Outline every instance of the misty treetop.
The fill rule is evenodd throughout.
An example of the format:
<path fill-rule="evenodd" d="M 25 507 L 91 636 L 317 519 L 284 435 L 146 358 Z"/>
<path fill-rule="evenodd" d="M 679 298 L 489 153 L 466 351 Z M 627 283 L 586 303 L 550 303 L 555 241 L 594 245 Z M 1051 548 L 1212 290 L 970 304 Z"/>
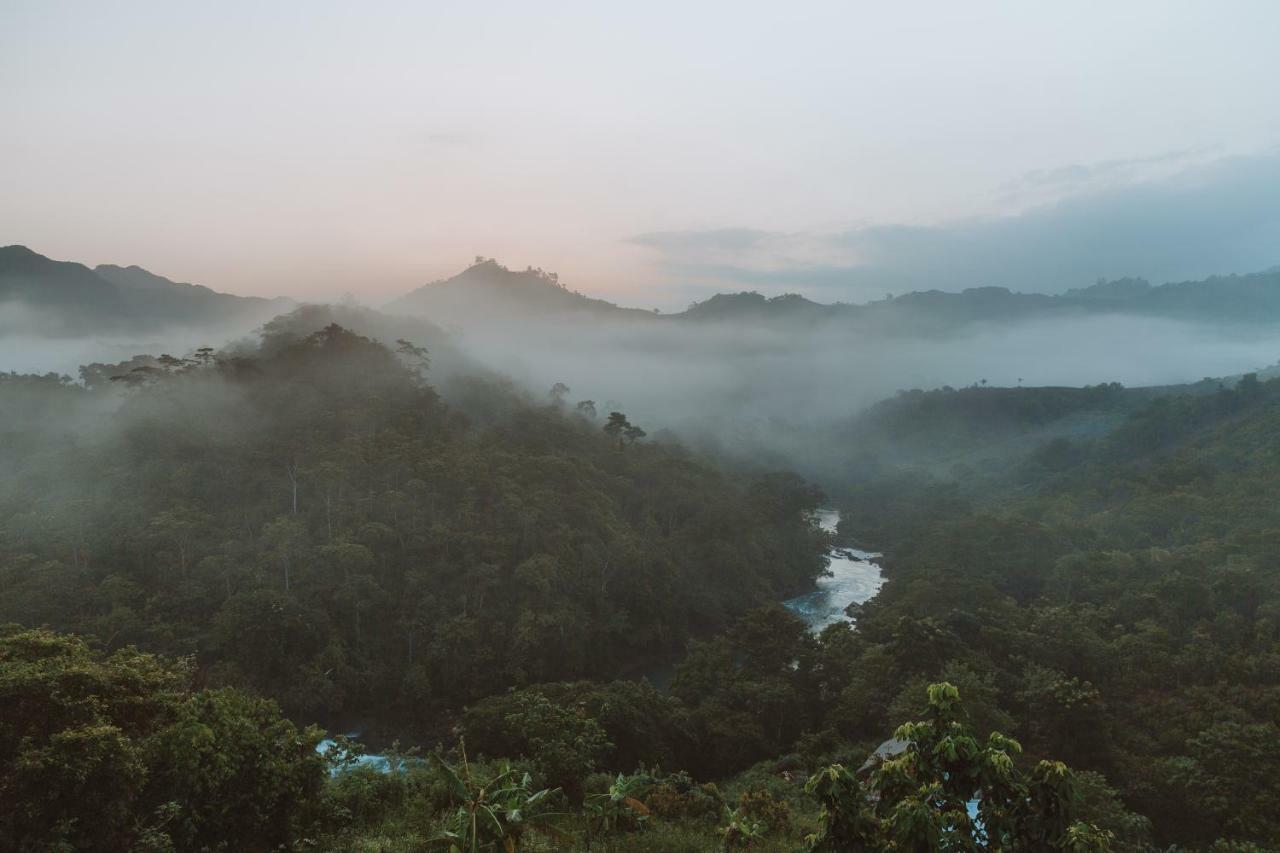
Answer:
<path fill-rule="evenodd" d="M 1106 776 L 1132 810 L 1150 820 L 1155 841 L 1199 849 L 1231 839 L 1241 850 L 1272 849 L 1280 840 L 1276 703 L 1280 696 L 1280 568 L 1275 547 L 1280 528 L 1274 485 L 1280 477 L 1280 382 L 1247 374 L 1233 381 L 1131 393 L 1117 389 L 1006 389 L 1002 396 L 980 389 L 907 396 L 883 407 L 869 422 L 909 418 L 916 407 L 933 413 L 901 438 L 894 465 L 860 466 L 860 477 L 836 488 L 845 532 L 885 549 L 887 582 L 877 598 L 860 609 L 855 640 L 845 646 L 838 704 L 827 719 L 845 736 L 884 725 L 897 714 L 898 691 L 943 676 L 959 685 L 986 726 L 1011 728 L 1031 753 L 1052 755 Z M 983 445 L 973 440 L 984 420 L 996 434 L 1008 436 L 1012 420 L 1035 420 L 1031 432 L 1046 440 L 1030 447 Z M 947 447 L 982 459 L 950 471 L 937 463 Z M 1110 425 L 1102 431 L 1078 429 L 1081 411 Z M 1133 846 L 1141 831 L 1121 833 L 1120 841 Z"/>
<path fill-rule="evenodd" d="M 820 495 L 793 478 L 733 476 L 671 444 L 636 441 L 645 433 L 618 413 L 622 427 L 604 430 L 578 409 L 534 404 L 503 383 L 479 376 L 455 383 L 457 405 L 447 405 L 428 381 L 429 353 L 405 339 L 391 349 L 335 324 L 304 334 L 277 323 L 256 350 L 95 368 L 95 374 L 143 378 L 78 386 L 57 378 L 8 378 L 0 393 L 54 417 L 33 421 L 6 404 L 3 440 L 22 453 L 7 454 L 0 503 L 2 618 L 99 636 L 108 650 L 128 645 L 194 657 L 209 683 L 248 686 L 315 720 L 338 714 L 438 724 L 430 714 L 514 685 L 615 673 L 677 654 L 688 638 L 722 630 L 743 609 L 803 588 L 823 567 L 824 536 L 804 519 Z"/>
<path fill-rule="evenodd" d="M 486 372 L 459 370 L 445 339 L 396 335 L 390 347 L 348 330 L 328 310 L 302 309 L 267 326 L 258 345 L 85 366 L 82 384 L 58 375 L 1 377 L 0 619 L 78 632 L 85 640 L 39 634 L 80 672 L 106 666 L 85 689 L 113 697 L 112 672 L 146 665 L 145 688 L 176 697 L 152 728 L 131 730 L 108 702 L 72 702 L 89 716 L 50 713 L 49 727 L 8 731 L 5 747 L 29 780 L 75 795 L 76 773 L 147 771 L 182 802 L 215 753 L 183 757 L 183 736 L 250 725 L 295 737 L 256 696 L 273 697 L 290 717 L 444 744 L 442 756 L 386 778 L 352 770 L 314 789 L 305 763 L 274 833 L 317 832 L 338 850 L 476 839 L 466 816 L 494 809 L 489 782 L 528 825 L 496 811 L 479 844 L 630 850 L 788 849 L 854 836 L 921 849 L 1053 849 L 1269 849 L 1280 842 L 1277 741 L 1276 443 L 1280 433 L 1280 382 L 1252 376 L 1167 389 L 974 387 L 907 392 L 824 434 L 835 463 L 822 473 L 842 513 L 841 540 L 884 549 L 887 584 L 855 617 L 814 636 L 776 601 L 807 587 L 822 569 L 828 539 L 805 517 L 822 496 L 797 475 L 711 461 L 633 422 L 621 405 L 579 401 L 565 382 L 535 400 Z M 112 832 L 165 834 L 180 849 L 200 849 L 200 819 L 178 828 L 174 810 L 134 785 L 82 806 Z M 35 796 L 32 782 L 18 798 L 31 808 L 23 833 L 73 833 L 65 801 Z M 935 727 L 902 729 L 898 740 L 929 745 L 890 759 L 874 779 L 857 770 L 901 721 L 934 714 Z M 100 730 L 80 755 L 117 757 L 98 765 L 54 758 L 59 726 Z M 15 652 L 8 661 L 21 694 L 43 695 L 59 682 Z M 1009 840 L 994 844 L 959 808 L 977 789 Z M 675 663 L 669 690 L 613 678 Z M 960 691 L 964 712 L 946 695 L 926 691 L 943 680 Z M 536 834 L 543 819 L 552 833 L 567 820 L 572 842 Z M 172 666 L 144 657 L 151 651 L 186 659 Z M 333 818 L 310 824 L 317 803 Z"/>

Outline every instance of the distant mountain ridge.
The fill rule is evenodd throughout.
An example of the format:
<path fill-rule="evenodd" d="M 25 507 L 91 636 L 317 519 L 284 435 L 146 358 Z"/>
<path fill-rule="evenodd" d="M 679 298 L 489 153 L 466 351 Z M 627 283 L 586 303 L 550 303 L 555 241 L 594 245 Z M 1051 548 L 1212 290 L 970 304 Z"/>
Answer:
<path fill-rule="evenodd" d="M 240 296 L 218 292 L 204 286 L 175 282 L 136 266 L 101 265 L 92 269 L 80 263 L 53 260 L 21 245 L 0 246 L 0 306 L 18 307 L 20 320 L 11 324 L 15 330 L 54 335 L 79 335 L 98 333 L 145 332 L 168 326 L 198 326 L 236 322 L 261 322 L 289 308 L 290 300 Z"/>
<path fill-rule="evenodd" d="M 678 314 L 667 316 L 704 321 L 728 321 L 748 316 L 780 322 L 802 320 L 817 323 L 842 321 L 865 324 L 880 330 L 933 332 L 983 322 L 1002 322 L 1084 315 L 1119 314 L 1212 323 L 1280 323 L 1280 270 L 1241 275 L 1216 276 L 1201 280 L 1153 285 L 1139 278 L 1105 281 L 1057 295 L 1017 292 L 1001 287 L 970 288 L 956 293 L 936 290 L 914 292 L 866 304 L 821 304 L 793 294 L 768 299 L 758 293 L 718 294 Z"/>
<path fill-rule="evenodd" d="M 680 312 L 667 314 L 622 306 L 566 288 L 556 275 L 539 269 L 511 270 L 490 258 L 477 258 L 476 263 L 453 277 L 421 286 L 384 306 L 385 311 L 426 316 L 435 322 L 477 325 L 502 319 L 528 321 L 622 320 L 627 322 L 775 326 L 785 329 L 830 326 L 877 334 L 943 334 L 975 325 L 1080 316 L 1116 314 L 1220 324 L 1280 324 L 1280 266 L 1262 272 L 1156 285 L 1138 277 L 1104 281 L 1057 295 L 1018 292 L 1001 287 L 919 291 L 864 304 L 820 303 L 794 293 L 771 297 L 755 292 L 719 293 Z M 291 300 L 230 295 L 199 285 L 175 282 L 136 266 L 101 265 L 92 269 L 79 263 L 52 260 L 22 245 L 0 247 L 0 306 L 21 306 L 22 311 L 0 313 L 0 332 L 23 330 L 62 335 L 150 331 L 167 325 L 194 326 L 244 321 L 263 322 L 293 307 Z"/>
<path fill-rule="evenodd" d="M 820 303 L 794 293 L 768 297 L 757 292 L 719 293 L 678 313 L 662 314 L 622 306 L 566 289 L 555 275 L 538 270 L 511 271 L 491 259 L 477 259 L 477 263 L 452 278 L 427 284 L 386 305 L 387 310 L 426 314 L 437 320 L 477 324 L 502 317 L 532 319 L 571 318 L 624 319 L 640 321 L 801 326 L 840 324 L 883 333 L 936 334 L 981 323 L 1003 323 L 1074 316 L 1119 314 L 1210 323 L 1280 323 L 1280 268 L 1244 275 L 1216 276 L 1204 280 L 1153 285 L 1136 277 L 1103 282 L 1057 295 L 1018 292 L 1001 287 L 970 288 L 955 293 L 939 290 L 917 291 L 864 304 Z"/>
<path fill-rule="evenodd" d="M 555 315 L 609 317 L 651 317 L 652 313 L 641 309 L 626 308 L 567 289 L 555 274 L 532 268 L 521 271 L 510 270 L 493 259 L 478 257 L 474 264 L 451 278 L 426 284 L 384 306 L 389 310 L 428 314 L 455 321 L 471 321 L 513 316 L 522 317 L 537 316 L 543 318 Z"/>

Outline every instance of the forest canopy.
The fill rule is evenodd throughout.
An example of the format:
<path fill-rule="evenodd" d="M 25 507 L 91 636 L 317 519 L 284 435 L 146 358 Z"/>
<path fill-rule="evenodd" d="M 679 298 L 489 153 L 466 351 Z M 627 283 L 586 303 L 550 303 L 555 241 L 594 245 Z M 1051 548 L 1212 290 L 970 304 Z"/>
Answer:
<path fill-rule="evenodd" d="M 5 716 L 10 846 L 130 844 L 177 850 L 294 847 L 417 849 L 423 843 L 622 849 L 846 849 L 852 837 L 873 849 L 1192 849 L 1261 850 L 1280 841 L 1274 785 L 1280 597 L 1272 539 L 1280 383 L 1254 377 L 1168 389 L 965 388 L 903 393 L 835 431 L 846 463 L 825 472 L 829 498 L 797 475 L 729 455 L 712 456 L 558 383 L 541 399 L 459 361 L 439 385 L 432 350 L 404 337 L 387 346 L 306 309 L 267 325 L 258 344 L 86 366 L 80 383 L 57 375 L 0 376 L 0 570 Z M 778 602 L 813 587 L 834 539 L 814 523 L 813 510 L 834 503 L 842 513 L 836 542 L 884 549 L 882 593 L 818 635 Z M 334 733 L 359 730 L 384 751 L 389 774 L 368 768 L 342 740 L 325 756 L 317 723 Z M 241 824 L 215 817 L 240 802 L 225 773 L 264 785 Z M 480 839 L 468 817 L 488 808 L 495 819 Z"/>

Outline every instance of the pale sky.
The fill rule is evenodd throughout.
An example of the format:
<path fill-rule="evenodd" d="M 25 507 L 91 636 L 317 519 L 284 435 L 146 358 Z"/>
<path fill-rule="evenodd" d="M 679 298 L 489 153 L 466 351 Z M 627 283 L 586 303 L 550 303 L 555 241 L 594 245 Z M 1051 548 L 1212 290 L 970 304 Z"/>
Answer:
<path fill-rule="evenodd" d="M 1114 245 L 1095 257 L 1091 233 L 1050 241 L 1086 275 L 1188 276 L 1280 265 L 1280 228 L 1270 187 L 1280 189 L 1279 4 L 1274 2 L 868 3 L 319 3 L 32 2 L 5 0 L 0 5 L 0 244 L 21 243 L 60 260 L 141 265 L 163 275 L 237 293 L 329 297 L 349 292 L 373 303 L 459 270 L 477 254 L 557 271 L 569 286 L 640 307 L 674 308 L 715 289 L 801 290 L 817 298 L 855 301 L 931 281 L 955 257 L 976 258 L 965 283 L 987 281 L 995 264 L 989 247 L 1061 224 L 1127 214 L 1099 225 Z M 1224 203 L 1237 213 L 1203 246 L 1186 242 Z M 1025 289 L 1058 289 L 1031 262 Z M 919 265 L 919 235 L 926 234 L 938 266 Z M 1181 218 L 1169 233 L 1170 204 Z M 1124 240 L 1126 222 L 1141 238 Z"/>

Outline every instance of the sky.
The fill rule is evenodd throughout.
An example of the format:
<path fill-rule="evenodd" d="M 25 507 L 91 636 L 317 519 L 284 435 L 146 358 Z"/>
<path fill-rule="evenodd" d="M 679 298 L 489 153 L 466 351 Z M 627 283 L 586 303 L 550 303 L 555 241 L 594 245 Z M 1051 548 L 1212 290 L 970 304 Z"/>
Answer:
<path fill-rule="evenodd" d="M 141 265 L 162 275 L 238 293 L 333 299 L 346 292 L 374 304 L 465 267 L 478 254 L 555 271 L 570 287 L 630 305 L 668 310 L 721 290 L 800 291 L 823 301 L 860 301 L 906 290 L 991 284 L 1051 292 L 1130 274 L 1162 282 L 1280 265 L 1280 97 L 1279 5 L 1273 2 L 873 3 L 271 3 L 73 2 L 5 0 L 0 15 L 0 244 L 21 243 L 60 260 Z"/>

